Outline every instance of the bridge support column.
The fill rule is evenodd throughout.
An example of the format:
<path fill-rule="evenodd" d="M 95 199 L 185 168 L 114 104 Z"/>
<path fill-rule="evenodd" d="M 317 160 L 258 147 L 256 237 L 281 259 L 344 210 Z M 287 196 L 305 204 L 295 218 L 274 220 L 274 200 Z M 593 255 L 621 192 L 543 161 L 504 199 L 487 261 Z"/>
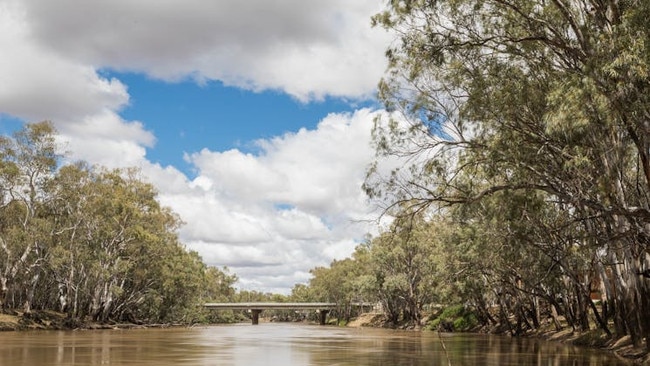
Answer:
<path fill-rule="evenodd" d="M 258 325 L 259 323 L 259 314 L 263 311 L 260 309 L 253 309 L 251 310 L 252 316 L 252 325 Z"/>
<path fill-rule="evenodd" d="M 327 315 L 329 312 L 329 310 L 325 309 L 321 309 L 317 312 L 319 312 L 320 321 L 320 325 L 325 325 L 326 323 L 326 319 Z"/>

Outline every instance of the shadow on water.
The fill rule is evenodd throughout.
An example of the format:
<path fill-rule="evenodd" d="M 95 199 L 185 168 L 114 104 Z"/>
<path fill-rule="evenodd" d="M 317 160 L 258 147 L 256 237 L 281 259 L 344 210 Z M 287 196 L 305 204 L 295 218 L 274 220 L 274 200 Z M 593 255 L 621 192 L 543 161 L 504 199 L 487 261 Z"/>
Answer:
<path fill-rule="evenodd" d="M 434 365 L 447 366 L 450 361 L 452 366 L 494 365 L 537 365 L 541 366 L 568 365 L 626 365 L 615 357 L 600 351 L 531 339 L 521 339 L 490 335 L 444 334 L 441 339 L 436 333 L 326 327 L 288 324 L 262 324 L 258 326 L 237 325 L 196 328 L 150 329 L 135 330 L 9 332 L 0 334 L 0 365 L 33 366 L 92 365 L 242 365 L 250 366 L 265 365 Z M 442 348 L 443 341 L 448 353 Z"/>

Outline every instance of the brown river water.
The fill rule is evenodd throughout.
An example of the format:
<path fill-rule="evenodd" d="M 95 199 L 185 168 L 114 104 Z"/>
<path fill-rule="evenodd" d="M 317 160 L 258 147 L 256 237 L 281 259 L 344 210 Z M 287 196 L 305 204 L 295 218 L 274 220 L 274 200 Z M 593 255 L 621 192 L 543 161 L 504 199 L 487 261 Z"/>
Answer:
<path fill-rule="evenodd" d="M 77 331 L 33 331 L 0 333 L 0 366 L 118 365 L 154 365 L 158 366 L 209 365 L 275 366 L 304 365 L 411 365 L 469 366 L 474 365 L 535 365 L 539 366 L 588 365 L 626 365 L 614 356 L 604 352 L 533 339 L 517 339 L 501 336 L 470 334 L 443 334 L 441 338 L 434 332 L 414 332 L 361 328 L 343 328 L 324 326 L 275 323 L 264 323 L 254 326 L 247 324 L 185 328 Z"/>

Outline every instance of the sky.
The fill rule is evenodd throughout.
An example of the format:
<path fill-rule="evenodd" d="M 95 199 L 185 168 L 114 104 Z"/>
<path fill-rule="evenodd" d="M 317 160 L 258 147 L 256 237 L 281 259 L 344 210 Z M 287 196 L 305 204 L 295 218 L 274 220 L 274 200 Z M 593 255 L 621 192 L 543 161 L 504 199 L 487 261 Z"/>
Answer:
<path fill-rule="evenodd" d="M 143 177 L 158 189 L 160 201 L 180 215 L 185 224 L 178 233 L 188 249 L 197 251 L 208 265 L 226 266 L 239 277 L 238 289 L 288 294 L 294 285 L 309 281 L 309 270 L 349 256 L 366 235 L 378 232 L 377 211 L 361 190 L 366 169 L 375 157 L 370 141 L 373 119 L 386 113 L 375 99 L 376 87 L 386 68 L 385 51 L 395 38 L 384 30 L 370 27 L 370 17 L 382 9 L 382 0 L 246 0 L 137 0 L 0 0 L 0 133 L 10 133 L 30 122 L 53 121 L 70 160 L 83 160 L 111 168 L 140 167 Z"/>

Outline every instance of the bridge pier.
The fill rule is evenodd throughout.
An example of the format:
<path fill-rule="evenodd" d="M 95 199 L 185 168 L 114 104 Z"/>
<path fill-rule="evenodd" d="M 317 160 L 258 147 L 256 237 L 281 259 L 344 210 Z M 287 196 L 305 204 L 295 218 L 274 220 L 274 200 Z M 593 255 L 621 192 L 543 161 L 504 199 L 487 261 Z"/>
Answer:
<path fill-rule="evenodd" d="M 259 316 L 262 311 L 261 309 L 251 309 L 252 317 L 252 325 L 258 325 L 259 323 Z"/>
<path fill-rule="evenodd" d="M 319 311 L 318 309 L 320 321 L 320 325 L 325 325 L 326 323 L 326 317 L 330 310 L 324 309 L 320 309 Z"/>

